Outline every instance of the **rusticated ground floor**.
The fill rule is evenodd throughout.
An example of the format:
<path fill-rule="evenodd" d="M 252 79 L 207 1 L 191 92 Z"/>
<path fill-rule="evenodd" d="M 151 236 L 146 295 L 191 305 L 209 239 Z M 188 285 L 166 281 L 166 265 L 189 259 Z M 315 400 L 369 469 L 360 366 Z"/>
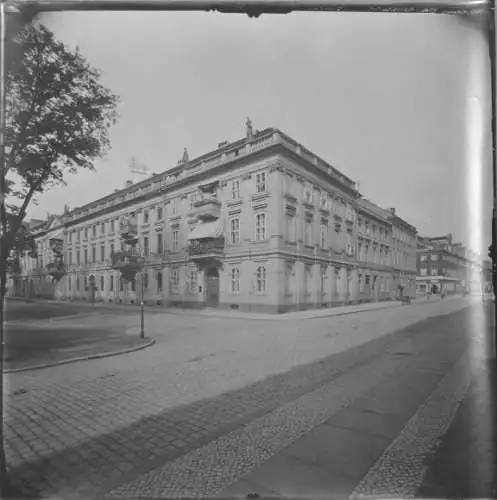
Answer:
<path fill-rule="evenodd" d="M 416 292 L 415 273 L 404 272 L 378 266 L 374 268 L 359 264 L 302 259 L 281 255 L 273 255 L 254 258 L 205 259 L 201 261 L 184 260 L 164 265 L 160 264 L 148 265 L 130 282 L 126 282 L 117 271 L 105 266 L 94 266 L 90 268 L 73 268 L 55 285 L 48 276 L 22 276 L 14 287 L 11 282 L 11 295 L 52 296 L 57 299 L 70 300 L 100 301 L 118 303 L 138 303 L 143 300 L 147 304 L 199 308 L 207 306 L 236 309 L 241 311 L 278 313 L 394 299 L 398 297 L 400 284 L 403 295 L 414 296 Z"/>

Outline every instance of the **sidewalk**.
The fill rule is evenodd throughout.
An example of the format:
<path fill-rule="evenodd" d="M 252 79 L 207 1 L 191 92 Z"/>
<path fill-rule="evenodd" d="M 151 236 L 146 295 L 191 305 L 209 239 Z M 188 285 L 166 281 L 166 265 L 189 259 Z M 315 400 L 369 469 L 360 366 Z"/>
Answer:
<path fill-rule="evenodd" d="M 323 309 L 315 309 L 277 314 L 257 313 L 246 313 L 233 310 L 225 310 L 216 308 L 194 309 L 186 309 L 173 307 L 153 306 L 144 306 L 145 311 L 165 314 L 182 315 L 202 317 L 202 316 L 211 317 L 235 319 L 246 319 L 259 320 L 264 319 L 277 321 L 320 318 L 353 314 L 365 311 L 384 309 L 402 306 L 402 302 L 395 300 L 390 301 L 374 302 L 360 304 L 335 307 Z M 100 303 L 91 304 L 86 302 L 62 301 L 43 299 L 32 299 L 33 301 L 40 302 L 67 304 L 74 306 L 75 304 L 80 305 L 82 309 L 89 309 L 96 312 L 99 310 L 134 311 L 139 310 L 139 305 L 131 305 Z M 428 300 L 424 297 L 416 297 L 410 305 L 436 302 L 442 299 L 438 298 Z M 449 300 L 459 298 L 459 296 L 450 296 L 444 300 Z M 12 298 L 12 300 L 25 300 L 22 298 Z"/>
<path fill-rule="evenodd" d="M 398 341 L 387 345 L 373 357 L 359 362 L 356 353 L 354 366 L 327 380 L 315 388 L 236 429 L 158 468 L 122 483 L 107 494 L 105 498 L 245 498 L 250 492 L 263 498 L 345 498 L 362 494 L 402 498 L 413 496 L 419 484 L 425 456 L 449 426 L 454 410 L 464 395 L 468 383 L 467 358 L 461 358 L 466 352 L 468 335 L 464 327 L 467 312 L 460 312 L 448 317 L 440 317 L 421 326 L 406 329 Z M 405 477 L 406 469 L 415 478 Z"/>
<path fill-rule="evenodd" d="M 489 332 L 488 342 L 482 342 L 479 347 L 478 362 L 474 363 L 470 386 L 450 428 L 442 440 L 438 449 L 428 461 L 428 472 L 418 493 L 419 496 L 427 498 L 497 498 L 497 435 L 496 425 L 497 419 L 497 361 L 495 357 L 494 344 L 495 326 L 494 303 L 490 301 L 486 303 Z"/>

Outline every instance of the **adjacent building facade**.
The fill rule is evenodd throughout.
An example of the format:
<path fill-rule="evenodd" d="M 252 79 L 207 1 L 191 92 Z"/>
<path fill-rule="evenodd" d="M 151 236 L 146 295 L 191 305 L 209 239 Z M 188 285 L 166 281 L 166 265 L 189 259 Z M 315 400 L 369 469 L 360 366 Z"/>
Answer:
<path fill-rule="evenodd" d="M 37 234 L 38 258 L 24 257 L 22 282 L 27 283 L 25 290 L 41 289 L 40 283 L 49 280 L 56 298 L 128 302 L 195 307 L 212 306 L 259 312 L 281 312 L 395 298 L 401 286 L 405 295 L 414 295 L 416 272 L 416 230 L 391 210 L 386 210 L 361 197 L 353 181 L 281 131 L 271 128 L 256 133 L 248 120 L 245 138 L 232 143 L 224 142 L 214 151 L 191 160 L 186 151 L 178 165 L 167 171 L 126 187 L 92 203 L 68 212 L 40 227 Z M 137 227 L 138 249 L 145 259 L 144 271 L 127 283 L 112 266 L 112 256 L 124 246 L 119 231 L 124 220 L 132 220 Z M 63 252 L 67 274 L 54 286 L 44 271 L 50 256 L 50 240 L 63 239 Z"/>
<path fill-rule="evenodd" d="M 442 236 L 419 238 L 417 254 L 418 277 L 416 279 L 418 293 L 424 293 L 435 285 L 438 291 L 444 291 L 449 294 L 467 291 L 481 291 L 484 280 L 482 261 L 477 254 L 467 249 L 459 242 L 454 242 L 451 234 Z"/>

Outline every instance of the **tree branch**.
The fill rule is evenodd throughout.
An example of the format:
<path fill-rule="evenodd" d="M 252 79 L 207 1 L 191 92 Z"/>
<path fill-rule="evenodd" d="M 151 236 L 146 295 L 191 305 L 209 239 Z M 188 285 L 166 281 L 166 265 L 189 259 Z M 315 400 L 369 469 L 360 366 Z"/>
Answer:
<path fill-rule="evenodd" d="M 19 150 L 25 146 L 26 140 L 26 135 L 25 133 L 32 119 L 35 114 L 35 108 L 40 92 L 39 83 L 41 79 L 39 71 L 40 69 L 40 53 L 38 50 L 38 56 L 36 59 L 37 63 L 36 80 L 33 85 L 34 90 L 32 94 L 32 99 L 30 104 L 29 115 L 28 119 L 24 123 L 20 132 L 17 136 L 21 138 L 21 140 L 16 140 L 9 155 L 9 157 L 5 163 L 4 171 L 6 176 L 9 171 L 12 165 Z"/>
<path fill-rule="evenodd" d="M 22 204 L 15 222 L 12 225 L 7 234 L 5 234 L 4 247 L 6 254 L 9 252 L 13 245 L 14 240 L 17 233 L 20 228 L 25 216 L 30 202 L 35 193 L 47 179 L 49 174 L 49 170 L 41 175 L 37 182 L 32 185 L 29 190 Z M 7 214 L 2 214 L 5 215 L 5 219 Z"/>

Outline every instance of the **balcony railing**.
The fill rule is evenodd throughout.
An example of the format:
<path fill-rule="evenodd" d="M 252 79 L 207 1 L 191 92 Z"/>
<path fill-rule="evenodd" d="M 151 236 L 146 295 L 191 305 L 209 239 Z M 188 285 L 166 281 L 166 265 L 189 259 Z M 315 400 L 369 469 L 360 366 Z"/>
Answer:
<path fill-rule="evenodd" d="M 201 199 L 194 202 L 193 207 L 192 213 L 197 217 L 202 220 L 216 219 L 220 217 L 221 209 L 221 202 L 214 196 L 206 196 Z"/>
<path fill-rule="evenodd" d="M 58 282 L 66 273 L 66 267 L 62 261 L 63 260 L 61 260 L 47 264 L 47 272 L 54 280 Z"/>
<path fill-rule="evenodd" d="M 225 243 L 224 238 L 219 238 L 214 240 L 206 241 L 192 241 L 189 247 L 189 254 L 193 257 L 198 256 L 213 255 L 211 254 L 219 255 L 224 252 Z"/>
<path fill-rule="evenodd" d="M 120 235 L 123 240 L 130 242 L 137 241 L 138 237 L 138 228 L 136 222 L 132 220 L 125 220 L 120 222 L 119 229 Z"/>
<path fill-rule="evenodd" d="M 122 276 L 128 281 L 132 280 L 135 275 L 143 268 L 144 263 L 144 259 L 142 256 L 130 251 L 119 251 L 117 252 L 112 252 L 111 255 L 112 268 L 117 270 L 121 272 Z"/>
<path fill-rule="evenodd" d="M 116 252 L 111 252 L 111 264 L 113 268 L 132 267 L 141 268 L 143 264 L 143 257 L 135 253 L 128 251 L 120 251 Z"/>

